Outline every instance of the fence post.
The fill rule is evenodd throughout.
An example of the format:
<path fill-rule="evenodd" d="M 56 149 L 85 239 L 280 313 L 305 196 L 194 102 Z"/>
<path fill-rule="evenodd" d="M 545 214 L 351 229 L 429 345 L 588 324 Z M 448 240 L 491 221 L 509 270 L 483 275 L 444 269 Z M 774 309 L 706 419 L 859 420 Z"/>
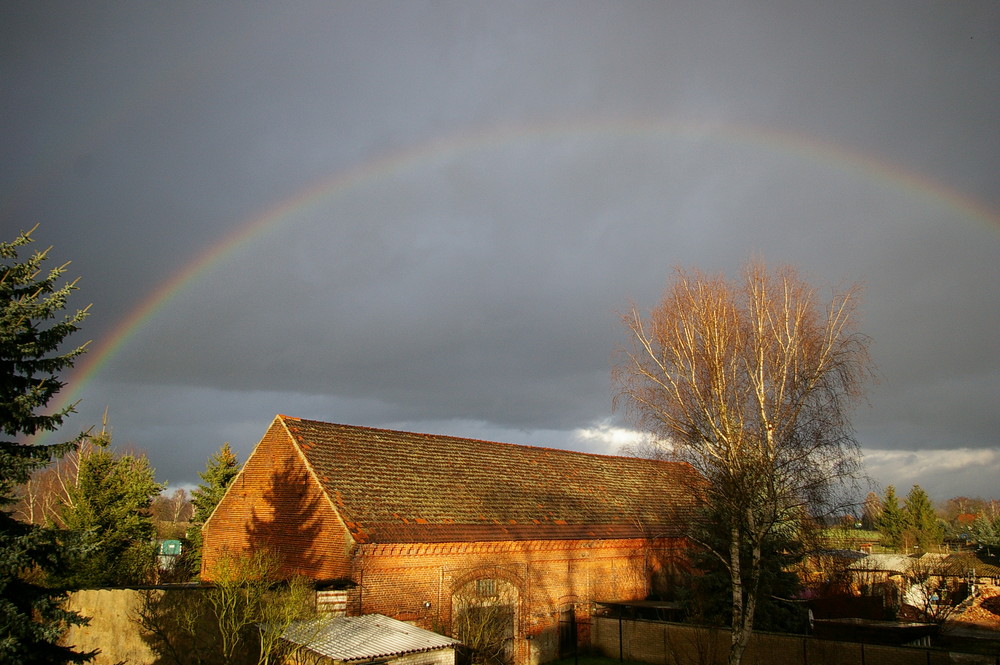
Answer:
<path fill-rule="evenodd" d="M 622 661 L 624 660 L 623 655 L 623 637 L 622 616 L 619 611 L 619 660 Z"/>

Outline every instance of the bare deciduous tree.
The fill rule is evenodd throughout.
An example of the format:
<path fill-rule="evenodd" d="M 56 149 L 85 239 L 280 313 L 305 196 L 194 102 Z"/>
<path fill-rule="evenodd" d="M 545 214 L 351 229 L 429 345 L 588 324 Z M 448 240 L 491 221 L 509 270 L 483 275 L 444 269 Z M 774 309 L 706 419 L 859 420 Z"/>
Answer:
<path fill-rule="evenodd" d="M 504 579 L 476 579 L 466 584 L 453 595 L 453 633 L 471 653 L 471 662 L 478 665 L 495 665 L 512 662 L 514 616 L 517 603 L 517 592 L 514 586 Z"/>
<path fill-rule="evenodd" d="M 44 468 L 36 470 L 25 484 L 17 489 L 18 501 L 15 507 L 15 513 L 22 521 L 33 524 L 63 526 L 62 515 L 63 510 L 73 505 L 73 498 L 71 490 L 78 482 L 80 462 L 95 449 L 93 439 L 104 435 L 102 430 L 102 434 L 82 437 L 78 447 Z"/>
<path fill-rule="evenodd" d="M 191 500 L 184 488 L 178 488 L 169 494 L 165 492 L 157 496 L 153 501 L 150 507 L 150 512 L 157 530 L 157 535 L 160 539 L 183 538 L 189 529 L 194 510 Z"/>
<path fill-rule="evenodd" d="M 285 661 L 290 646 L 282 638 L 282 633 L 295 621 L 307 623 L 316 614 L 315 593 L 311 582 L 302 576 L 284 580 L 279 577 L 280 559 L 270 551 L 263 549 L 249 553 L 227 551 L 216 563 L 214 584 L 208 588 L 197 588 L 144 591 L 141 604 L 132 618 L 143 630 L 150 647 L 165 661 L 178 665 L 224 663 L 228 665 L 268 665 Z"/>
<path fill-rule="evenodd" d="M 615 404 L 622 402 L 639 425 L 669 441 L 674 454 L 698 470 L 706 482 L 701 494 L 728 531 L 727 545 L 711 550 L 729 572 L 732 590 L 732 638 L 729 663 L 739 663 L 752 632 L 763 544 L 768 538 L 788 531 L 830 502 L 837 482 L 852 477 L 860 467 L 860 453 L 848 417 L 849 408 L 863 397 L 863 388 L 873 375 L 866 337 L 856 331 L 860 287 L 852 286 L 823 303 L 816 291 L 790 267 L 770 272 L 761 262 L 751 262 L 738 281 L 678 269 L 661 302 L 644 318 L 634 306 L 623 318 L 632 343 L 622 352 L 613 374 L 620 389 Z"/>
<path fill-rule="evenodd" d="M 297 635 L 314 638 L 320 634 L 322 622 L 309 622 L 316 614 L 316 593 L 312 582 L 303 576 L 297 576 L 288 580 L 285 585 L 270 590 L 261 606 L 260 631 L 260 644 L 258 665 L 270 665 L 274 663 L 285 663 L 288 655 L 295 647 L 281 637 L 292 624 L 298 624 Z"/>
<path fill-rule="evenodd" d="M 862 508 L 862 525 L 865 530 L 877 530 L 879 525 L 883 510 L 882 501 L 878 494 L 870 491 L 866 496 Z"/>
<path fill-rule="evenodd" d="M 268 590 L 274 582 L 280 565 L 278 558 L 265 548 L 245 555 L 234 552 L 228 552 L 218 560 L 214 568 L 214 589 L 207 597 L 217 624 L 221 650 L 225 662 L 231 662 L 247 638 L 247 629 L 260 621 Z"/>
<path fill-rule="evenodd" d="M 961 559 L 948 559 L 931 555 L 924 555 L 913 560 L 904 577 L 905 588 L 902 601 L 915 610 L 920 620 L 942 624 L 956 611 L 959 603 L 963 598 L 959 594 L 962 584 L 972 573 Z"/>
<path fill-rule="evenodd" d="M 150 508 L 152 517 L 156 520 L 164 522 L 177 523 L 190 521 L 193 512 L 193 508 L 186 490 L 182 488 L 178 488 L 168 495 L 164 492 L 155 498 Z"/>

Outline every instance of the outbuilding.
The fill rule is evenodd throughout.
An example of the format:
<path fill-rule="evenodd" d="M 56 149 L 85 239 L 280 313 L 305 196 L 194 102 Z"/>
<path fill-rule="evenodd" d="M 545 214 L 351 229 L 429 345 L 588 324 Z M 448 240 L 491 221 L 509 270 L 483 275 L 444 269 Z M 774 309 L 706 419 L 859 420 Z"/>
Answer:
<path fill-rule="evenodd" d="M 284 663 L 288 665 L 363 665 L 375 663 L 390 665 L 454 665 L 456 658 L 455 648 L 460 644 L 457 640 L 378 614 L 371 614 L 362 616 L 320 617 L 314 620 L 293 622 L 282 634 L 282 638 L 292 648 Z"/>
<path fill-rule="evenodd" d="M 521 665 L 549 661 L 588 641 L 588 620 L 595 600 L 670 599 L 680 573 L 687 569 L 688 527 L 698 510 L 700 477 L 686 464 L 336 424 L 277 416 L 203 528 L 203 578 L 209 580 L 221 559 L 265 548 L 278 555 L 285 573 L 306 575 L 319 582 L 343 581 L 351 596 L 343 603 L 347 615 L 381 614 L 427 629 L 439 630 L 476 648 L 463 637 L 478 630 L 477 622 L 491 621 L 491 638 L 503 642 L 501 659 Z"/>

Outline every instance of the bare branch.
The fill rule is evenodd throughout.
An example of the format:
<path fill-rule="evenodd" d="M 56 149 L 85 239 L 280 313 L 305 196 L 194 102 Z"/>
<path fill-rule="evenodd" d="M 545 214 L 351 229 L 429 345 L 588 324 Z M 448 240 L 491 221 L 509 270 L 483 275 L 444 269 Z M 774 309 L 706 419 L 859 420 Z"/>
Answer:
<path fill-rule="evenodd" d="M 856 331 L 860 285 L 833 294 L 829 303 L 821 303 L 816 291 L 789 266 L 770 271 L 759 261 L 747 264 L 739 281 L 677 269 L 660 303 L 644 318 L 635 306 L 621 318 L 632 343 L 620 353 L 613 375 L 619 389 L 614 406 L 623 405 L 638 425 L 671 442 L 674 454 L 694 467 L 706 478 L 706 500 L 732 531 L 727 548 L 713 553 L 730 569 L 733 587 L 734 643 L 730 662 L 738 662 L 752 626 L 761 546 L 768 539 L 830 509 L 840 482 L 849 481 L 860 468 L 860 451 L 847 414 L 863 397 L 866 384 L 874 376 L 868 351 L 869 339 Z M 752 552 L 751 569 L 741 572 L 740 551 Z"/>

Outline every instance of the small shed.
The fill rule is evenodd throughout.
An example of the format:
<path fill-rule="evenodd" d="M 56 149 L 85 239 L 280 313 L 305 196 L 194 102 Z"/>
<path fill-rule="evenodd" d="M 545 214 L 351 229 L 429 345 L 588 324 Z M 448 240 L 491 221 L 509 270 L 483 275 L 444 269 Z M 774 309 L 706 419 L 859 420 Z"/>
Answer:
<path fill-rule="evenodd" d="M 182 552 L 182 541 L 174 539 L 158 541 L 157 560 L 160 571 L 169 571 L 174 569 L 175 564 Z"/>
<path fill-rule="evenodd" d="M 182 544 L 180 540 L 175 539 L 161 540 L 159 546 L 159 554 L 162 556 L 180 556 L 182 549 Z"/>
<path fill-rule="evenodd" d="M 321 617 L 311 620 L 294 622 L 281 635 L 293 647 L 285 663 L 297 665 L 329 665 L 379 663 L 391 663 L 395 665 L 405 665 L 419 661 L 420 665 L 454 665 L 459 641 L 379 614 L 357 616 Z"/>

